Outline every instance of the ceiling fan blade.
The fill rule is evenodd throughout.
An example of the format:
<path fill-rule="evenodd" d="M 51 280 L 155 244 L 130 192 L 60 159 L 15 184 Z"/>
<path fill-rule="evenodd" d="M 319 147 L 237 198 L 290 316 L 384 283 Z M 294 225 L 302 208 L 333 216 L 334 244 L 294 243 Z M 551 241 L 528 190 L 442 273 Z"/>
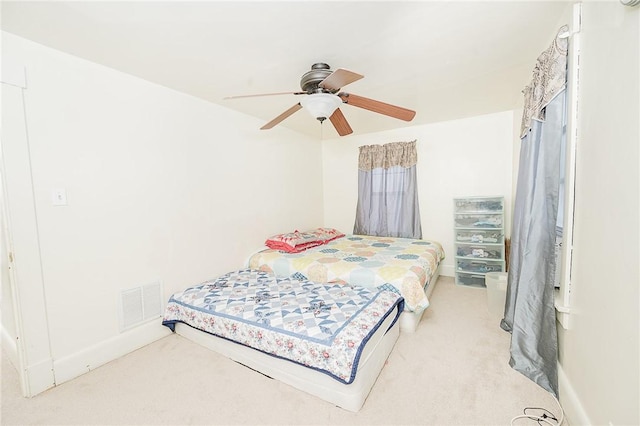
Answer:
<path fill-rule="evenodd" d="M 302 108 L 302 107 L 299 102 L 263 126 L 261 129 L 262 130 L 270 129 L 284 120 Z"/>
<path fill-rule="evenodd" d="M 290 94 L 297 95 L 307 94 L 307 92 L 276 92 L 278 93 L 274 93 L 256 94 L 246 95 L 228 96 L 223 98 L 224 100 L 233 99 L 243 98 L 256 97 L 269 96 Z"/>
<path fill-rule="evenodd" d="M 343 87 L 364 77 L 363 75 L 344 69 L 340 68 L 334 71 L 321 82 L 319 83 L 319 87 L 330 90 L 338 90 Z"/>
<path fill-rule="evenodd" d="M 334 127 L 340 136 L 344 136 L 353 133 L 353 131 L 340 109 L 338 107 L 334 112 L 329 118 Z"/>
<path fill-rule="evenodd" d="M 385 115 L 406 121 L 411 121 L 415 116 L 416 112 L 405 108 L 396 106 L 382 102 L 352 94 L 342 92 L 337 95 L 342 99 L 344 103 Z"/>

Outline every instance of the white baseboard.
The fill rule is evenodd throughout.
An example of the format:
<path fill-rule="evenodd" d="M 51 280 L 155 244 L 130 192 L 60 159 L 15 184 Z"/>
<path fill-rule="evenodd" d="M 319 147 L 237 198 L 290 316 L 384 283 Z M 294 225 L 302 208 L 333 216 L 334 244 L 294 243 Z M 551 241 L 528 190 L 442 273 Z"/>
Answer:
<path fill-rule="evenodd" d="M 558 363 L 558 382 L 560 401 L 564 411 L 567 424 L 572 425 L 589 425 L 593 424 L 590 420 L 573 387 L 569 379 L 563 370 L 561 365 Z"/>
<path fill-rule="evenodd" d="M 2 349 L 14 368 L 19 371 L 24 370 L 24 374 L 20 375 L 21 391 L 24 397 L 31 397 L 55 386 L 53 370 L 53 360 L 48 358 L 26 366 L 24 368 L 20 366 L 18 351 L 16 340 L 4 326 L 1 330 L 2 338 Z"/>
<path fill-rule="evenodd" d="M 161 319 L 157 319 L 122 333 L 112 338 L 68 356 L 58 359 L 54 361 L 55 381 L 57 385 L 75 378 L 109 362 L 119 358 L 125 355 L 171 334 L 171 331 L 166 327 L 161 325 Z"/>
<path fill-rule="evenodd" d="M 17 347 L 15 339 L 7 330 L 3 325 L 1 329 L 2 336 L 1 345 L 2 343 L 2 348 L 8 358 L 10 362 L 14 367 L 14 368 L 18 369 L 18 358 Z"/>
<path fill-rule="evenodd" d="M 24 386 L 23 391 L 24 396 L 28 397 L 32 397 L 49 389 L 55 386 L 54 372 L 53 367 L 53 361 L 50 357 L 39 362 L 27 366 L 24 370 L 25 374 L 23 378 L 27 383 L 22 385 Z"/>
<path fill-rule="evenodd" d="M 454 265 L 441 265 L 441 270 L 440 274 L 444 276 L 453 277 L 455 277 L 455 272 Z"/>

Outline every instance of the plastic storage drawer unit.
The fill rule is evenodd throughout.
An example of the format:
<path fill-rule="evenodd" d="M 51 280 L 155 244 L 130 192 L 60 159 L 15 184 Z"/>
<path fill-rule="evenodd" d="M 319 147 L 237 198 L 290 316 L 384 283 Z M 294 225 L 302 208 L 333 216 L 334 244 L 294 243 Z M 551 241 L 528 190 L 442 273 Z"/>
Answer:
<path fill-rule="evenodd" d="M 494 244 L 503 242 L 504 237 L 503 233 L 499 231 L 483 230 L 458 230 L 456 233 L 456 242 L 471 243 L 492 243 Z"/>
<path fill-rule="evenodd" d="M 461 285 L 471 286 L 478 287 L 485 287 L 485 274 L 475 274 L 459 273 L 456 277 L 458 282 L 457 283 Z"/>
<path fill-rule="evenodd" d="M 504 217 L 504 197 L 466 197 L 454 199 L 454 225 L 456 265 L 456 284 L 480 287 L 485 287 L 485 274 L 493 272 L 505 272 Z"/>

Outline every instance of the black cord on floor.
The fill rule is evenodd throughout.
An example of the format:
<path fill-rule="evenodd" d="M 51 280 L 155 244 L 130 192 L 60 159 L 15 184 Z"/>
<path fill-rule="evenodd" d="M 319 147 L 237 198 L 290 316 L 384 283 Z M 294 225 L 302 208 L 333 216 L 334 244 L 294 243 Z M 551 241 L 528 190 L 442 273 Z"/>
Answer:
<path fill-rule="evenodd" d="M 541 419 L 548 419 L 558 422 L 558 420 L 551 411 L 541 407 L 526 407 L 523 411 L 524 415 L 525 415 L 532 419 L 536 419 L 537 423 L 541 426 L 543 426 Z M 540 414 L 530 412 L 535 410 L 538 410 L 544 412 Z"/>
<path fill-rule="evenodd" d="M 544 408 L 540 407 L 527 407 L 523 410 L 524 414 L 519 416 L 514 417 L 511 421 L 511 425 L 513 425 L 515 420 L 519 419 L 524 418 L 537 422 L 539 426 L 549 425 L 552 426 L 561 426 L 564 421 L 564 412 L 557 398 L 556 399 L 554 395 L 554 399 L 558 405 L 560 412 L 560 420 L 550 411 Z M 539 414 L 535 413 L 531 413 L 532 410 L 538 410 L 543 412 Z"/>

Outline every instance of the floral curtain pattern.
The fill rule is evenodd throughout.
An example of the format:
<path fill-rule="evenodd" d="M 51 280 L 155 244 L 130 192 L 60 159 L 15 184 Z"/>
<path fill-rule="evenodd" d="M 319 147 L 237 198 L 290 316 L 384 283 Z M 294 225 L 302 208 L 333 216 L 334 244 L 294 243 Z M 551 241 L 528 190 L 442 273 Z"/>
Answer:
<path fill-rule="evenodd" d="M 567 64 L 568 38 L 562 38 L 558 36 L 569 31 L 568 25 L 564 25 L 558 31 L 555 39 L 548 49 L 543 52 L 538 58 L 533 71 L 532 81 L 523 89 L 524 99 L 524 110 L 521 124 L 520 137 L 524 137 L 531 128 L 532 124 L 532 120 L 545 121 L 545 108 L 553 98 L 565 88 L 567 76 Z"/>
<path fill-rule="evenodd" d="M 386 169 L 393 166 L 400 166 L 404 168 L 408 168 L 415 165 L 417 161 L 416 140 L 409 142 L 396 142 L 383 145 L 364 145 L 359 148 L 359 160 L 358 169 L 364 171 L 370 171 L 376 168 L 382 168 Z"/>

